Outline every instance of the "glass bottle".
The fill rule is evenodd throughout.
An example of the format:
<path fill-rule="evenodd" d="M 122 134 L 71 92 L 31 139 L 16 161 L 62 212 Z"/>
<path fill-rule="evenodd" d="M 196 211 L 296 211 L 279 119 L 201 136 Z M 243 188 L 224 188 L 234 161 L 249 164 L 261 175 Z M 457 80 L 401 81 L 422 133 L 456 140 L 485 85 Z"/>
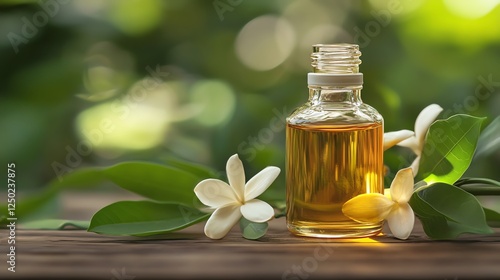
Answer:
<path fill-rule="evenodd" d="M 361 223 L 350 219 L 342 214 L 342 205 L 354 196 L 365 193 L 383 193 L 383 118 L 374 108 L 362 102 L 360 94 L 363 82 L 363 74 L 359 73 L 360 53 L 358 45 L 348 44 L 321 45 L 313 45 L 312 62 L 313 72 L 308 74 L 309 99 L 307 103 L 297 109 L 287 118 L 286 141 L 287 228 L 293 233 L 301 236 L 333 238 L 374 236 L 381 231 L 382 223 Z"/>

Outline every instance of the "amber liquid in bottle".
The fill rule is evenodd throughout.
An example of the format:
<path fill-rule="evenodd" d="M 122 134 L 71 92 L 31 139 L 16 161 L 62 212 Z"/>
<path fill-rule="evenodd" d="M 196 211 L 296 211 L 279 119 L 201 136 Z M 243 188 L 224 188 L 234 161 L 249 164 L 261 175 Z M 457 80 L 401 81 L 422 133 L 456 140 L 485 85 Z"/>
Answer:
<path fill-rule="evenodd" d="M 381 229 L 381 223 L 359 223 L 343 215 L 342 206 L 346 201 L 357 195 L 367 193 L 383 193 L 383 123 L 366 123 L 364 124 L 321 125 L 313 124 L 299 125 L 287 124 L 286 132 L 287 142 L 287 163 L 286 167 L 287 195 L 287 225 L 289 230 L 296 235 L 315 237 L 359 237 L 376 235 Z"/>

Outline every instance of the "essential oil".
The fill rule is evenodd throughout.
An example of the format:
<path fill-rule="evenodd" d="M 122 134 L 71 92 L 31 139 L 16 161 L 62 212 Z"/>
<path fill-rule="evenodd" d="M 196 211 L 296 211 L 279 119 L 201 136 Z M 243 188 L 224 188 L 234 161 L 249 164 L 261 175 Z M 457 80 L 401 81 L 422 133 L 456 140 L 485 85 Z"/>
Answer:
<path fill-rule="evenodd" d="M 308 75 L 309 93 L 309 101 L 303 106 L 299 108 L 287 119 L 286 140 L 287 227 L 292 233 L 303 236 L 333 238 L 361 237 L 375 235 L 381 231 L 382 223 L 359 223 L 343 215 L 342 206 L 346 201 L 357 195 L 367 193 L 383 193 L 383 119 L 377 111 L 361 101 L 362 75 L 358 70 L 360 52 L 356 45 L 339 44 L 341 45 L 314 45 L 312 58 L 315 72 Z"/>

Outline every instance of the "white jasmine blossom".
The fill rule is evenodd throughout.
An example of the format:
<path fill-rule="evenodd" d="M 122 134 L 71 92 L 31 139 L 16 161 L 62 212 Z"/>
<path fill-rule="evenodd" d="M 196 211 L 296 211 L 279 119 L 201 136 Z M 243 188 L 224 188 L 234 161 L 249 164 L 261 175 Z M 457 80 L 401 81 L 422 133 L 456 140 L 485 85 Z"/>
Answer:
<path fill-rule="evenodd" d="M 384 150 L 385 150 L 395 145 L 406 147 L 411 149 L 415 154 L 417 156 L 411 165 L 411 167 L 415 176 L 417 175 L 421 156 L 425 141 L 425 137 L 431 125 L 436 119 L 443 109 L 443 108 L 436 104 L 431 104 L 422 110 L 418 116 L 415 123 L 414 134 L 410 135 L 411 131 L 406 130 L 384 133 Z"/>
<path fill-rule="evenodd" d="M 413 230 L 415 216 L 411 207 L 409 201 L 413 193 L 414 180 L 411 168 L 406 168 L 399 171 L 393 181 L 390 187 L 390 195 L 388 196 L 377 193 L 362 194 L 354 197 L 344 204 L 342 210 L 347 217 L 360 222 L 370 222 L 374 223 L 387 220 L 390 230 L 396 238 L 403 239 L 407 239 Z"/>
<path fill-rule="evenodd" d="M 216 209 L 206 223 L 204 231 L 209 238 L 216 239 L 220 239 L 224 237 L 239 220 L 243 217 L 252 222 L 265 222 L 271 219 L 274 215 L 274 210 L 269 204 L 256 198 L 264 192 L 272 183 L 276 179 L 280 172 L 278 167 L 271 166 L 267 167 L 253 177 L 245 185 L 245 175 L 243 165 L 237 154 L 229 158 L 226 166 L 226 170 L 229 184 L 217 179 L 207 179 L 200 182 L 194 189 L 196 195 L 203 204 Z"/>

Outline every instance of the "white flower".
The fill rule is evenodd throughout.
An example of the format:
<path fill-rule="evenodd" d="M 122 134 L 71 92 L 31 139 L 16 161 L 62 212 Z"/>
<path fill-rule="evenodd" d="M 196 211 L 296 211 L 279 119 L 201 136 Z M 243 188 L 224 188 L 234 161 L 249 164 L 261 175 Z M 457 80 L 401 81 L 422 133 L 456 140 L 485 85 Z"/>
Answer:
<path fill-rule="evenodd" d="M 384 151 L 392 146 L 397 145 L 410 148 L 417 156 L 411 165 L 415 176 L 418 172 L 419 164 L 425 141 L 425 137 L 431 125 L 436 119 L 443 109 L 443 108 L 436 104 L 431 104 L 422 110 L 418 116 L 415 123 L 415 131 L 414 135 L 410 135 L 411 131 L 406 130 L 402 130 L 394 132 L 389 132 L 384 134 Z"/>
<path fill-rule="evenodd" d="M 202 181 L 195 187 L 194 191 L 196 195 L 203 204 L 216 209 L 206 223 L 204 231 L 209 238 L 216 239 L 220 239 L 224 237 L 239 220 L 243 217 L 252 222 L 265 222 L 271 219 L 274 215 L 274 209 L 267 203 L 255 198 L 262 194 L 272 183 L 280 173 L 280 168 L 272 166 L 267 167 L 253 177 L 245 185 L 245 175 L 242 163 L 237 154 L 229 158 L 226 166 L 226 170 L 229 184 L 217 179 L 207 179 Z"/>
<path fill-rule="evenodd" d="M 411 207 L 408 203 L 413 193 L 414 180 L 411 168 L 406 168 L 399 171 L 393 181 L 390 188 L 390 197 L 377 193 L 362 194 L 354 197 L 344 204 L 342 210 L 347 217 L 360 222 L 370 222 L 375 223 L 383 220 L 387 220 L 390 230 L 396 238 L 403 239 L 407 239 L 413 229 L 414 223 L 414 213 Z"/>

